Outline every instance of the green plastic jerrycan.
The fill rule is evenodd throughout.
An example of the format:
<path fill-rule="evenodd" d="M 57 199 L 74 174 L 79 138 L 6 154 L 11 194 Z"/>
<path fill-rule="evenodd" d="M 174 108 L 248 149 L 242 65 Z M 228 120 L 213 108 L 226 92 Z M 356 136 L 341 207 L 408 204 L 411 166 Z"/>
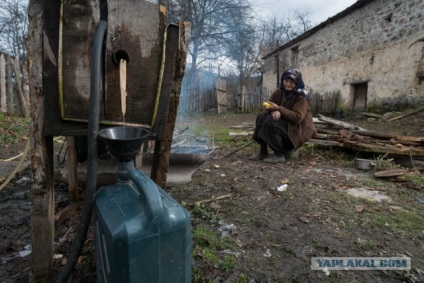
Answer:
<path fill-rule="evenodd" d="M 95 205 L 95 243 L 97 259 L 97 281 L 122 283 L 127 282 L 147 283 L 166 282 L 191 282 L 191 263 L 192 259 L 191 236 L 191 221 L 189 213 L 174 199 L 170 196 L 143 173 L 135 169 L 132 161 L 119 163 L 117 173 L 117 184 L 102 187 L 96 194 Z"/>

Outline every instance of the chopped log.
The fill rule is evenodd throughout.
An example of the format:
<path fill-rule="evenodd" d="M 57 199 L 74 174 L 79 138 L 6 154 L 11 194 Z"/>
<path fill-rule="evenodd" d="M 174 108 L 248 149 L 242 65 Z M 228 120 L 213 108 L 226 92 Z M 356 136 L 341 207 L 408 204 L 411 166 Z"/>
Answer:
<path fill-rule="evenodd" d="M 338 136 L 340 135 L 339 131 L 338 130 L 334 130 L 322 128 L 317 128 L 317 132 L 323 134 Z"/>
<path fill-rule="evenodd" d="M 322 121 L 315 117 L 313 117 L 313 123 L 316 124 L 326 124 L 326 122 Z"/>
<path fill-rule="evenodd" d="M 317 139 L 310 139 L 306 142 L 319 145 L 330 146 L 342 146 L 342 144 L 336 141 L 323 140 Z"/>
<path fill-rule="evenodd" d="M 394 177 L 402 175 L 408 172 L 408 170 L 402 169 L 389 169 L 391 170 L 387 170 L 376 172 L 374 173 L 374 177 L 380 178 L 389 177 Z"/>
<path fill-rule="evenodd" d="M 394 139 L 399 141 L 412 142 L 424 143 L 424 137 L 414 136 L 407 136 L 391 133 L 387 133 L 365 130 L 367 131 L 357 130 L 351 130 L 353 133 L 371 137 L 379 138 L 384 139 Z"/>
<path fill-rule="evenodd" d="M 396 117 L 390 118 L 392 119 L 386 120 L 389 122 L 401 119 L 402 118 L 408 117 L 409 116 L 415 114 L 424 110 L 424 106 L 423 108 L 418 109 L 414 111 L 407 113 Z"/>
<path fill-rule="evenodd" d="M 400 148 L 392 145 L 378 145 L 357 141 L 353 141 L 347 140 L 342 143 L 342 146 L 345 147 L 360 151 L 384 154 L 386 153 L 394 155 L 404 155 L 417 157 L 418 156 L 424 156 L 424 148 L 407 146 L 401 147 Z"/>
<path fill-rule="evenodd" d="M 361 130 L 366 131 L 366 129 L 360 127 L 350 123 L 345 122 L 327 117 L 324 116 L 320 114 L 318 114 L 318 119 L 322 121 L 326 122 L 330 124 L 336 125 L 342 128 L 350 130 Z"/>

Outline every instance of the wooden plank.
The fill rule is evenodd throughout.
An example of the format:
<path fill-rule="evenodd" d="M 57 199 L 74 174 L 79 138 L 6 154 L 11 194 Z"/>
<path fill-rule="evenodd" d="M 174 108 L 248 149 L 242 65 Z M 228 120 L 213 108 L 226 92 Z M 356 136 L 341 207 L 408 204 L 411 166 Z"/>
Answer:
<path fill-rule="evenodd" d="M 353 124 L 352 124 L 338 120 L 323 116 L 324 115 L 319 114 L 317 115 L 319 120 L 326 122 L 330 124 L 336 125 L 345 129 L 360 130 L 366 131 L 366 129 L 360 127 Z"/>
<path fill-rule="evenodd" d="M 127 84 L 126 88 L 127 94 L 126 102 L 127 102 L 125 122 L 152 125 L 153 118 L 156 107 L 157 98 L 162 107 L 168 108 L 169 100 L 165 101 L 165 97 L 157 97 L 161 92 L 158 84 L 160 77 L 164 36 L 166 27 L 165 20 L 165 11 L 160 9 L 158 5 L 149 1 L 141 0 L 129 0 L 125 1 L 108 1 L 108 25 L 106 47 L 106 73 L 105 111 L 104 120 L 109 121 L 123 121 L 120 103 L 120 90 L 118 66 L 110 59 L 120 51 L 125 51 L 129 57 L 127 64 Z M 163 134 L 166 122 L 166 117 L 159 117 L 165 113 L 158 110 L 155 132 Z M 167 98 L 169 99 L 169 92 Z"/>
<path fill-rule="evenodd" d="M 404 155 L 417 157 L 420 156 L 420 157 L 424 156 L 424 148 L 415 147 L 407 146 L 402 147 L 398 147 L 391 145 L 378 145 L 355 141 L 344 141 L 342 146 L 349 148 L 354 149 L 359 151 L 386 154 L 386 153 L 394 155 Z"/>
<path fill-rule="evenodd" d="M 31 184 L 32 198 L 31 231 L 32 251 L 32 275 L 31 282 L 51 282 L 50 271 L 52 267 L 54 248 L 53 244 L 54 236 L 54 195 L 53 172 L 53 136 L 44 136 L 45 120 L 45 93 L 43 88 L 44 84 L 43 76 L 44 72 L 43 55 L 43 43 L 44 25 L 49 25 L 49 20 L 56 18 L 55 24 L 57 25 L 59 14 L 59 2 L 54 0 L 39 1 L 37 0 L 30 0 L 28 9 L 29 21 L 28 53 L 29 67 L 29 82 L 32 126 L 31 129 L 31 148 L 32 186 Z"/>
<path fill-rule="evenodd" d="M 336 141 L 323 140 L 317 139 L 310 139 L 306 142 L 319 145 L 330 146 L 342 146 L 342 144 Z"/>
<path fill-rule="evenodd" d="M 376 172 L 374 173 L 374 177 L 381 178 L 394 177 L 402 175 L 408 172 L 408 170 L 402 169 L 389 169 L 391 170 L 387 170 Z"/>
<path fill-rule="evenodd" d="M 88 120 L 89 112 L 90 78 L 91 54 L 91 47 L 93 43 L 93 36 L 95 27 L 94 23 L 98 22 L 99 11 L 96 11 L 91 0 L 79 0 L 77 3 L 73 0 L 63 0 L 63 16 L 61 17 L 62 37 L 60 41 L 58 61 L 59 74 L 63 78 L 58 82 L 62 86 L 59 90 L 63 98 L 63 103 L 61 103 L 63 119 L 71 119 Z M 103 95 L 101 95 L 101 104 L 103 101 Z M 104 109 L 101 105 L 100 109 Z"/>
<path fill-rule="evenodd" d="M 395 140 L 403 142 L 403 141 L 408 142 L 415 142 L 419 143 L 423 142 L 424 144 L 424 137 L 413 136 L 409 136 L 401 135 L 393 133 L 387 133 L 365 130 L 367 131 L 353 130 L 349 130 L 353 133 L 376 138 L 387 139 L 395 139 Z"/>
<path fill-rule="evenodd" d="M 169 45 L 169 49 L 173 46 L 178 49 L 174 57 L 175 63 L 175 68 L 173 72 L 173 80 L 170 100 L 164 139 L 155 141 L 155 148 L 153 154 L 153 160 L 150 175 L 151 179 L 157 184 L 162 187 L 166 187 L 166 176 L 168 171 L 172 141 L 180 98 L 181 86 L 184 74 L 187 51 L 188 41 L 190 34 L 190 24 L 181 22 L 177 33 L 175 37 L 170 38 Z M 178 41 L 180 45 L 178 47 Z"/>
<path fill-rule="evenodd" d="M 253 131 L 247 131 L 242 132 L 229 132 L 229 136 L 235 137 L 236 136 L 249 136 L 253 135 Z"/>
<path fill-rule="evenodd" d="M 423 108 L 420 108 L 416 110 L 399 116 L 395 117 L 392 118 L 387 120 L 389 122 L 401 119 L 409 116 L 415 114 L 424 110 L 424 106 Z"/>
<path fill-rule="evenodd" d="M 43 3 L 44 7 L 43 16 L 44 24 L 42 32 L 43 38 L 43 79 L 42 86 L 45 97 L 44 98 L 44 105 L 43 105 L 45 121 L 44 134 L 49 136 L 60 135 L 61 127 L 61 120 L 59 104 L 58 71 L 58 60 L 59 38 L 59 24 L 58 26 L 60 15 L 60 2 L 52 0 L 49 0 Z"/>
<path fill-rule="evenodd" d="M 255 127 L 255 125 L 254 124 L 250 124 L 246 123 L 245 125 L 244 123 L 241 125 L 237 125 L 228 127 L 231 129 L 250 129 Z"/>

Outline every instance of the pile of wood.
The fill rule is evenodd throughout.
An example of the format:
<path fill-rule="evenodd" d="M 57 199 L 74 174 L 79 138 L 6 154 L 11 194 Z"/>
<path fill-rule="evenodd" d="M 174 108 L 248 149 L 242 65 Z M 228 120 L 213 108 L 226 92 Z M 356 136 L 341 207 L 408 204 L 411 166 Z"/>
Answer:
<path fill-rule="evenodd" d="M 399 156 L 424 157 L 424 137 L 414 136 L 408 136 L 368 130 L 349 123 L 319 115 L 318 118 L 314 118 L 314 123 L 317 129 L 318 134 L 314 139 L 310 139 L 309 142 L 315 144 L 333 146 L 343 147 L 365 152 L 381 154 L 387 154 Z"/>

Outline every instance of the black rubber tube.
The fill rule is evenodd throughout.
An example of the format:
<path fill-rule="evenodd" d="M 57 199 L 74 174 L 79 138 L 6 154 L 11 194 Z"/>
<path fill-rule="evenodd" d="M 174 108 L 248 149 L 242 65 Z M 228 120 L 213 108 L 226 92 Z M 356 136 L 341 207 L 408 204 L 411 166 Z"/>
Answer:
<path fill-rule="evenodd" d="M 89 115 L 88 128 L 88 147 L 87 176 L 85 197 L 81 219 L 81 225 L 74 244 L 71 248 L 66 264 L 61 271 L 55 282 L 60 283 L 65 283 L 69 277 L 76 264 L 84 244 L 91 219 L 94 202 L 94 195 L 96 191 L 97 181 L 97 169 L 98 147 L 99 118 L 100 110 L 100 94 L 102 59 L 104 38 L 107 27 L 107 21 L 102 20 L 97 23 L 93 42 L 92 51 L 90 81 Z"/>

